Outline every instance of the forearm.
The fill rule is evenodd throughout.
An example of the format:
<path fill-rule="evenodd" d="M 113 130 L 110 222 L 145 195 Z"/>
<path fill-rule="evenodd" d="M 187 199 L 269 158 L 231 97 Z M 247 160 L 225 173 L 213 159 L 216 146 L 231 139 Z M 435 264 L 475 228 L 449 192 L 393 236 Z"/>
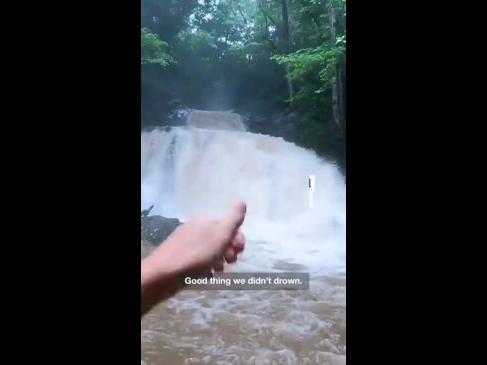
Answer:
<path fill-rule="evenodd" d="M 160 262 L 153 260 L 150 256 L 141 261 L 141 314 L 142 316 L 158 303 L 172 296 L 184 286 L 184 281 L 183 277 L 176 268 L 174 268 L 170 265 L 164 265 Z"/>
<path fill-rule="evenodd" d="M 231 263 L 235 262 L 237 255 L 244 249 L 244 236 L 239 230 L 245 216 L 246 206 L 243 202 L 236 204 L 225 218 L 219 221 L 203 217 L 191 220 L 187 223 L 178 227 L 163 243 L 141 262 L 141 314 L 143 315 L 159 302 L 172 296 L 184 287 L 184 276 L 211 276 L 212 270 L 223 271 L 224 261 Z"/>

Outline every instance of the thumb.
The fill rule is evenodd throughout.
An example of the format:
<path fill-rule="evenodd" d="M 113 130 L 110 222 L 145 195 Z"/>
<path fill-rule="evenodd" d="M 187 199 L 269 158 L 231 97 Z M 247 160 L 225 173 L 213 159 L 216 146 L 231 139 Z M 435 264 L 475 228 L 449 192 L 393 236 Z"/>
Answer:
<path fill-rule="evenodd" d="M 246 210 L 246 206 L 245 202 L 237 202 L 231 209 L 227 215 L 223 220 L 223 224 L 228 231 L 231 232 L 232 237 L 235 235 L 238 229 L 242 224 L 245 218 Z"/>

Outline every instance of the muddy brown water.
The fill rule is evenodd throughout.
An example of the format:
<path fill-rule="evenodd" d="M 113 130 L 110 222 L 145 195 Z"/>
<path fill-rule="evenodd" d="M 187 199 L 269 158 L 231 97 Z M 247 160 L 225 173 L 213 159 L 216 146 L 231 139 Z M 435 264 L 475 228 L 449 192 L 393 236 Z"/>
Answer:
<path fill-rule="evenodd" d="M 312 278 L 309 291 L 265 291 L 261 290 L 243 291 L 183 291 L 171 299 L 158 305 L 141 320 L 141 336 L 142 364 L 153 365 L 204 364 L 225 365 L 229 364 L 268 365 L 281 364 L 285 365 L 302 364 L 338 365 L 345 364 L 346 345 L 345 276 Z M 287 269 L 292 267 L 281 261 L 279 265 Z"/>

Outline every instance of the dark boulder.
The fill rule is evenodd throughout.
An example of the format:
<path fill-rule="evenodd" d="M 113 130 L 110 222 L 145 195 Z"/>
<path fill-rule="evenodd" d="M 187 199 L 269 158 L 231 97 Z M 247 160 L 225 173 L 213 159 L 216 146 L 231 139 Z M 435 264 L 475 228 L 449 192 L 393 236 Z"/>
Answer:
<path fill-rule="evenodd" d="M 141 217 L 141 240 L 154 245 L 158 245 L 162 243 L 181 223 L 178 219 L 174 218 L 167 218 L 156 215 L 151 216 Z"/>
<path fill-rule="evenodd" d="M 302 118 L 299 114 L 292 112 L 288 113 L 281 113 L 268 116 L 264 116 L 248 115 L 244 116 L 244 122 L 247 128 L 250 132 L 264 134 L 277 137 L 281 137 L 292 142 L 296 141 L 302 132 L 303 128 L 303 122 Z"/>

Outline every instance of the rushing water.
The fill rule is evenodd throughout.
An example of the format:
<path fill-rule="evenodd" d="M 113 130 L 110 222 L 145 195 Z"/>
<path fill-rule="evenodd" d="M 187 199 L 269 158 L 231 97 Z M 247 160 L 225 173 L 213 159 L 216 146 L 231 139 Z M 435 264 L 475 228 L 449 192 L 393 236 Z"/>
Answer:
<path fill-rule="evenodd" d="M 345 182 L 335 166 L 318 158 L 314 153 L 278 138 L 241 131 L 215 130 L 181 127 L 167 131 L 160 129 L 142 133 L 142 208 L 155 204 L 153 213 L 185 220 L 195 214 L 205 214 L 216 217 L 222 216 L 236 199 L 246 200 L 248 207 L 246 220 L 242 228 L 247 238 L 246 250 L 231 270 L 243 272 L 288 271 L 305 271 L 311 273 L 310 291 L 186 291 L 153 309 L 142 321 L 141 345 L 143 363 L 155 364 L 343 364 L 345 352 Z M 313 208 L 309 206 L 308 177 L 311 173 L 317 177 Z"/>

